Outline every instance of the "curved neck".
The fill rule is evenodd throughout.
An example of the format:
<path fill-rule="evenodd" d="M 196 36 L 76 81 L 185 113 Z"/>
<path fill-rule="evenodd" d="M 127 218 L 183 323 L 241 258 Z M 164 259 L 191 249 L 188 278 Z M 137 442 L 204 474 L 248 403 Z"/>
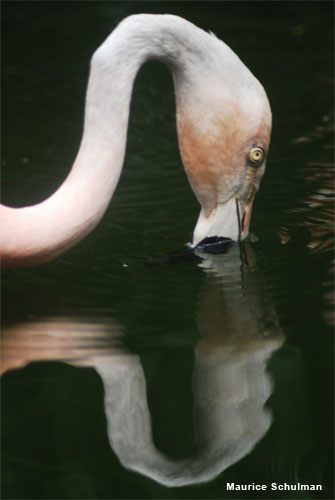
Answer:
<path fill-rule="evenodd" d="M 110 197 L 116 186 L 123 165 L 126 143 L 130 103 L 134 80 L 140 67 L 147 61 L 155 59 L 165 62 L 172 70 L 178 99 L 181 92 L 181 81 L 185 87 L 186 81 L 192 82 L 191 70 L 196 65 L 194 59 L 199 60 L 200 46 L 195 48 L 194 39 L 199 43 L 199 33 L 207 37 L 206 33 L 184 20 L 171 15 L 136 15 L 128 18 L 121 23 L 97 50 L 92 57 L 90 75 L 87 90 L 83 136 L 79 152 L 72 170 L 73 174 L 86 169 L 86 175 L 92 174 L 92 164 L 94 164 L 94 174 L 104 172 Z M 106 161 L 114 168 L 106 170 Z M 186 28 L 193 34 L 188 36 Z"/>
<path fill-rule="evenodd" d="M 158 59 L 166 63 L 172 70 L 176 96 L 179 143 L 184 164 L 193 189 L 202 205 L 206 197 L 195 183 L 188 166 L 197 160 L 198 151 L 203 147 L 205 155 L 213 150 L 210 143 L 205 145 L 203 138 L 214 136 L 213 127 L 217 118 L 223 115 L 222 110 L 233 106 L 238 100 L 237 89 L 252 88 L 256 80 L 229 47 L 219 40 L 181 18 L 170 15 L 155 15 L 141 14 L 128 17 L 118 26 L 93 55 L 87 92 L 83 135 L 79 151 L 69 175 L 57 191 L 48 199 L 37 205 L 17 209 L 1 206 L 0 212 L 2 264 L 9 266 L 20 266 L 40 264 L 56 257 L 73 246 L 91 231 L 102 218 L 118 182 L 124 159 L 130 102 L 134 79 L 141 65 L 151 59 Z M 193 134 L 197 126 L 200 133 Z"/>
<path fill-rule="evenodd" d="M 198 83 L 208 61 L 211 51 L 208 46 L 212 40 L 218 41 L 184 19 L 170 15 L 154 15 L 142 14 L 128 17 L 118 26 L 93 55 L 86 99 L 84 129 L 82 141 L 73 172 L 79 167 L 81 172 L 86 167 L 90 172 L 93 161 L 95 166 L 94 170 L 101 169 L 105 172 L 105 162 L 103 158 L 113 165 L 113 176 L 109 169 L 106 173 L 106 180 L 110 191 L 115 189 L 122 168 L 125 151 L 131 95 L 135 78 L 140 67 L 149 60 L 157 59 L 167 64 L 172 71 L 175 87 L 177 106 L 177 113 L 189 94 L 190 90 L 197 86 L 203 94 L 204 87 Z"/>
<path fill-rule="evenodd" d="M 178 82 L 187 80 L 187 73 L 201 53 L 201 41 L 197 38 L 210 38 L 206 33 L 184 20 L 174 16 L 136 15 L 128 18 L 120 24 L 97 50 L 92 59 L 86 99 L 84 130 L 80 148 L 70 173 L 58 190 L 49 198 L 40 204 L 16 209 L 0 206 L 2 264 L 6 266 L 20 266 L 40 264 L 54 258 L 73 246 L 94 228 L 102 217 L 114 192 L 119 179 L 124 159 L 130 102 L 134 79 L 140 66 L 149 59 L 159 59 L 167 63 L 173 70 L 177 93 L 180 86 Z"/>

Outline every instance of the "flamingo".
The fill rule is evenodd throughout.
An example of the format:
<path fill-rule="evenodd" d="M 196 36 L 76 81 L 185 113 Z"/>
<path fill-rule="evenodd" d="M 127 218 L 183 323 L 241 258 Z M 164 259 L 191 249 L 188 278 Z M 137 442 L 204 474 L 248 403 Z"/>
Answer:
<path fill-rule="evenodd" d="M 90 233 L 103 217 L 117 185 L 124 161 L 130 104 L 134 79 L 139 69 L 146 61 L 156 59 L 166 63 L 172 72 L 175 92 L 178 139 L 182 161 L 192 189 L 201 206 L 201 210 L 193 235 L 192 247 L 211 237 L 228 238 L 237 241 L 247 237 L 253 200 L 264 172 L 270 138 L 272 117 L 269 102 L 264 88 L 232 50 L 214 35 L 206 32 L 184 19 L 173 15 L 136 14 L 124 19 L 93 54 L 86 97 L 83 133 L 78 153 L 66 179 L 49 198 L 35 205 L 17 208 L 0 205 L 1 238 L 0 243 L 2 265 L 8 267 L 35 266 L 54 259 L 68 250 Z"/>

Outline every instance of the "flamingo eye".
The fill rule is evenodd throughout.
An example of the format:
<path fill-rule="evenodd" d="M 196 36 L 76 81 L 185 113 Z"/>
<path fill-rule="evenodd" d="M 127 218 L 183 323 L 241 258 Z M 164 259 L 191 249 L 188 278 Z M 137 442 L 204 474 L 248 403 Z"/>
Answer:
<path fill-rule="evenodd" d="M 258 147 L 253 147 L 255 148 L 252 148 L 249 154 L 249 160 L 250 160 L 252 164 L 258 164 L 263 160 L 264 156 L 264 151 L 262 148 Z"/>

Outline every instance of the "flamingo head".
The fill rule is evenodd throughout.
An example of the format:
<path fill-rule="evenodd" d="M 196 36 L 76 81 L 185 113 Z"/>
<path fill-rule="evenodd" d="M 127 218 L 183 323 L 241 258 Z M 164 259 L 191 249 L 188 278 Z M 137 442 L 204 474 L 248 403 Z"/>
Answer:
<path fill-rule="evenodd" d="M 255 77 L 248 71 L 246 83 L 242 81 L 239 87 L 236 81 L 229 86 L 213 85 L 192 97 L 193 106 L 189 106 L 187 97 L 179 108 L 177 116 L 179 141 L 184 167 L 192 188 L 201 206 L 201 212 L 194 231 L 192 247 L 194 247 L 209 239 L 228 238 L 235 241 L 243 240 L 248 235 L 253 201 L 263 175 L 269 146 L 272 119 L 270 106 L 264 89 Z"/>

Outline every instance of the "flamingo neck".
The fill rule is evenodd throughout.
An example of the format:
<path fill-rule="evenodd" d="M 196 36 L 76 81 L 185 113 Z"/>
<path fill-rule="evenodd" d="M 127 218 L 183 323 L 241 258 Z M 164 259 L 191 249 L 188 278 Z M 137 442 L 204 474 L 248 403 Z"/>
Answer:
<path fill-rule="evenodd" d="M 93 55 L 86 99 L 84 129 L 81 144 L 73 166 L 66 180 L 52 196 L 40 204 L 16 209 L 2 206 L 0 212 L 3 265 L 14 266 L 36 265 L 55 258 L 76 244 L 96 226 L 105 212 L 118 182 L 124 160 L 130 103 L 134 79 L 141 65 L 151 59 L 160 59 L 172 69 L 176 93 L 177 115 L 191 94 L 190 88 L 196 84 L 199 89 L 203 87 L 205 68 L 201 67 L 216 56 L 218 46 L 233 55 L 226 45 L 185 20 L 171 15 L 142 15 L 130 16 L 118 26 Z M 192 89 L 193 99 L 198 94 Z"/>

